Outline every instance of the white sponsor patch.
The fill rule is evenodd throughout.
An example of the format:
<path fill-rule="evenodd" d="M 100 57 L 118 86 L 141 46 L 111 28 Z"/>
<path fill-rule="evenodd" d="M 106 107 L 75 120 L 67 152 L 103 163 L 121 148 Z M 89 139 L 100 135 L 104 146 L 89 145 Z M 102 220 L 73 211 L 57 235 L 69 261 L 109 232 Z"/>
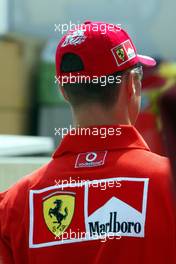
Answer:
<path fill-rule="evenodd" d="M 132 237 L 141 238 L 145 236 L 146 211 L 147 207 L 148 184 L 149 178 L 118 177 L 113 178 L 109 178 L 83 182 L 58 185 L 59 186 L 52 186 L 39 190 L 30 190 L 30 220 L 29 243 L 29 248 L 38 248 L 57 245 L 102 239 L 102 236 L 125 237 Z"/>
<path fill-rule="evenodd" d="M 107 151 L 98 151 L 96 152 L 92 152 L 82 153 L 78 154 L 75 165 L 75 168 L 79 168 L 92 167 L 96 167 L 104 165 L 106 156 L 107 155 Z"/>
<path fill-rule="evenodd" d="M 125 41 L 119 45 L 111 49 L 111 51 L 117 64 L 117 66 L 120 66 L 135 58 L 138 55 L 135 52 L 134 47 L 132 45 L 130 40 L 127 40 Z"/>

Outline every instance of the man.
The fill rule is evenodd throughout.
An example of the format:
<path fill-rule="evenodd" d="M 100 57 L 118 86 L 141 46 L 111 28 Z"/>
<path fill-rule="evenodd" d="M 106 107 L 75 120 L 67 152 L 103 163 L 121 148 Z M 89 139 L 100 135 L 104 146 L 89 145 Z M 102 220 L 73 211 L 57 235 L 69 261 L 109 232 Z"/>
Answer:
<path fill-rule="evenodd" d="M 87 21 L 77 29 L 70 31 L 61 39 L 56 52 L 56 63 L 57 77 L 64 97 L 71 104 L 76 131 L 70 131 L 69 135 L 65 136 L 50 162 L 32 174 L 24 178 L 7 191 L 1 195 L 0 215 L 1 253 L 6 263 L 106 263 L 123 263 L 146 264 L 150 263 L 171 264 L 176 263 L 175 252 L 176 241 L 175 232 L 175 212 L 172 194 L 170 169 L 168 159 L 152 153 L 140 135 L 133 126 L 137 118 L 140 109 L 141 93 L 142 65 L 153 66 L 157 63 L 151 58 L 137 55 L 135 47 L 128 34 L 117 26 L 104 23 Z"/>

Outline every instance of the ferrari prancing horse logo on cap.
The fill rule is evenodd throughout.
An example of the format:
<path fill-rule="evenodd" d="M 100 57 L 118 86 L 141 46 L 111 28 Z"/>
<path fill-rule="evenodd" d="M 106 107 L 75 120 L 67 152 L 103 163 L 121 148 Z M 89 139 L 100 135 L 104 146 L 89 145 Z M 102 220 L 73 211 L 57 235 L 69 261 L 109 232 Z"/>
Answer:
<path fill-rule="evenodd" d="M 125 60 L 125 54 L 123 48 L 120 48 L 116 50 L 116 52 L 119 58 L 123 61 Z"/>
<path fill-rule="evenodd" d="M 50 197 L 46 197 L 43 202 L 43 213 L 45 221 L 46 224 L 48 228 L 54 235 L 58 237 L 67 229 L 71 222 L 73 217 L 75 204 L 75 198 L 74 194 L 55 194 Z"/>

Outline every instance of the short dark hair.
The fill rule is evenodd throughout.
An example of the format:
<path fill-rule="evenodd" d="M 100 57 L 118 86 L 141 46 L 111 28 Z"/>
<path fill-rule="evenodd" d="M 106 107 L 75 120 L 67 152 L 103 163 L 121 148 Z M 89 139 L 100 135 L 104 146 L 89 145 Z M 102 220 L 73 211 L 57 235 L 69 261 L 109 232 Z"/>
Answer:
<path fill-rule="evenodd" d="M 103 86 L 100 77 L 96 83 L 92 82 L 85 82 L 67 83 L 63 85 L 63 88 L 66 94 L 71 105 L 75 108 L 88 103 L 98 103 L 104 106 L 108 107 L 112 107 L 117 100 L 119 94 L 121 83 L 116 81 L 121 79 L 124 72 L 116 72 L 114 73 L 106 76 L 106 80 L 109 80 L 110 75 L 114 77 L 112 78 L 111 76 L 111 82 L 107 81 L 106 82 Z M 72 72 L 72 73 L 84 70 L 84 65 L 81 59 L 78 55 L 71 53 L 67 53 L 63 55 L 61 63 L 61 67 L 60 69 L 62 73 L 65 73 Z"/>

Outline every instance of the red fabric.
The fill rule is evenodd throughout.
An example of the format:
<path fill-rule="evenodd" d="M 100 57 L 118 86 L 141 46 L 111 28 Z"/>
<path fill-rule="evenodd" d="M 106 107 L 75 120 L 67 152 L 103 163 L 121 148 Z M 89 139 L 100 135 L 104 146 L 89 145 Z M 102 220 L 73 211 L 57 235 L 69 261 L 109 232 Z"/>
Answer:
<path fill-rule="evenodd" d="M 144 73 L 144 79 L 142 80 L 142 84 L 143 90 L 161 89 L 161 87 L 163 87 L 166 83 L 166 79 L 156 74 L 151 75 L 149 76 L 145 75 L 146 70 Z"/>
<path fill-rule="evenodd" d="M 71 77 L 70 73 L 72 73 L 72 76 L 88 76 L 91 78 L 109 75 L 115 72 L 125 70 L 134 65 L 140 62 L 142 64 L 147 66 L 152 67 L 156 65 L 156 61 L 150 57 L 139 55 L 137 53 L 136 48 L 127 32 L 121 28 L 117 25 L 110 24 L 101 22 L 91 22 L 89 21 L 84 24 L 82 24 L 71 30 L 66 33 L 62 38 L 58 45 L 56 53 L 56 72 L 58 77 L 64 77 L 66 76 Z M 63 56 L 67 53 L 74 53 L 80 57 L 84 65 L 84 69 L 76 72 L 64 72 L 61 71 L 61 63 Z M 71 82 L 75 82 L 72 78 Z"/>
<path fill-rule="evenodd" d="M 16 263 L 20 264 L 27 263 L 86 263 L 103 264 L 107 263 L 140 264 L 158 263 L 163 264 L 176 264 L 175 249 L 176 244 L 175 223 L 175 211 L 171 188 L 171 179 L 168 159 L 151 152 L 146 144 L 134 127 L 130 126 L 118 126 L 121 130 L 121 135 L 112 135 L 105 138 L 98 136 L 77 136 L 66 135 L 61 144 L 55 152 L 51 161 L 40 169 L 25 177 L 4 193 L 0 194 L 0 254 L 7 261 L 3 262 L 9 264 Z M 70 222 L 66 230 L 79 230 L 84 231 L 87 225 L 92 230 L 101 223 L 105 223 L 98 227 L 115 233 L 119 227 L 121 231 L 121 238 L 117 236 L 110 238 L 105 242 L 90 239 L 71 243 L 69 238 L 65 244 L 60 244 L 61 240 L 54 235 L 49 229 L 44 218 L 44 211 L 54 227 L 54 204 L 50 211 L 50 206 L 45 210 L 46 201 L 54 196 L 61 197 L 64 204 L 61 216 L 70 217 L 72 208 L 74 209 Z M 85 167 L 75 168 L 76 161 L 81 152 L 96 153 L 94 161 L 90 164 L 85 160 Z M 117 185 L 107 186 L 103 191 L 103 185 L 95 187 L 96 182 L 100 183 L 111 182 Z M 99 162 L 99 150 L 102 158 L 102 151 L 108 152 L 101 163 L 96 163 L 96 154 Z M 68 182 L 71 176 L 72 185 L 58 185 L 63 180 Z M 84 185 L 73 185 L 74 179 L 77 183 L 86 180 Z M 67 204 L 64 195 L 73 200 L 73 206 L 71 201 Z M 99 219 L 95 224 L 93 219 Z M 141 225 L 144 231 L 142 235 Z"/>
<path fill-rule="evenodd" d="M 142 112 L 140 113 L 136 123 L 136 127 L 143 137 L 145 141 L 146 141 L 152 152 L 154 152 L 160 155 L 165 155 L 165 151 L 164 149 L 162 137 L 161 133 L 157 127 L 157 116 L 152 113 L 148 111 L 149 112 L 145 111 L 147 112 Z"/>

